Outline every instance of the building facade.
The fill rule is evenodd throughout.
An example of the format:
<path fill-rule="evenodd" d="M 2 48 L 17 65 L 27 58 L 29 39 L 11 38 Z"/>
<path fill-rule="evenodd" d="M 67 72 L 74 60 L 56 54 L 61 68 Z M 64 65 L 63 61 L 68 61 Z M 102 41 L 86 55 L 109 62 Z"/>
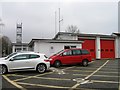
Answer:
<path fill-rule="evenodd" d="M 115 58 L 120 58 L 119 55 L 120 57 L 120 52 L 118 48 L 119 48 L 119 40 L 120 40 L 118 35 L 113 34 L 111 35 L 92 34 L 87 34 L 77 33 L 73 33 L 59 32 L 55 37 L 54 39 L 57 40 L 61 39 L 62 40 L 66 40 L 68 37 L 68 39 L 77 40 L 81 40 L 79 41 L 83 40 L 84 42 L 82 44 L 82 48 L 89 50 L 91 54 L 93 59 L 100 59 L 105 58 L 103 59 L 112 58 L 110 59 Z"/>
<path fill-rule="evenodd" d="M 28 43 L 12 43 L 12 52 L 17 52 L 24 51 L 28 51 Z"/>
<path fill-rule="evenodd" d="M 29 44 L 29 50 L 32 51 L 46 54 L 48 57 L 64 49 L 71 48 L 82 48 L 81 44 L 82 42 L 83 41 L 73 40 L 60 40 L 46 39 L 32 39 L 30 43 Z"/>

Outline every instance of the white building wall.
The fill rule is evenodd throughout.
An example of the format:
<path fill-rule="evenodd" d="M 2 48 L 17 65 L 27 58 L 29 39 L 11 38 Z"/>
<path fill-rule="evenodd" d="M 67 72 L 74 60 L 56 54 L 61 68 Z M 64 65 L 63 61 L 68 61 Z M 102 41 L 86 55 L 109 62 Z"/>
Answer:
<path fill-rule="evenodd" d="M 101 57 L 101 52 L 100 41 L 100 37 L 96 37 L 96 46 L 95 44 L 96 48 L 96 59 L 100 59 Z"/>
<path fill-rule="evenodd" d="M 118 37 L 118 58 L 120 58 L 120 37 Z"/>
<path fill-rule="evenodd" d="M 119 43 L 118 42 L 119 38 L 117 37 L 116 36 L 115 43 L 115 58 L 118 58 L 118 52 L 119 54 L 118 45 Z"/>
<path fill-rule="evenodd" d="M 64 46 L 76 46 L 77 48 L 81 48 L 81 44 L 76 44 L 62 43 L 49 43 L 39 42 L 35 42 L 34 48 L 34 52 L 37 52 L 46 54 L 48 57 L 64 49 Z"/>

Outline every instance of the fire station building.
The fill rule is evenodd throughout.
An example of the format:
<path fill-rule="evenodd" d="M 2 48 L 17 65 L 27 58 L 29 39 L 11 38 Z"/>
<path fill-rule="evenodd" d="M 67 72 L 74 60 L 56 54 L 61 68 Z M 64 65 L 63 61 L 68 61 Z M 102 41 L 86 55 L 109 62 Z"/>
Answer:
<path fill-rule="evenodd" d="M 28 49 L 33 51 L 35 52 L 39 52 L 44 53 L 49 56 L 50 56 L 58 52 L 63 49 L 76 48 L 81 48 L 89 50 L 90 54 L 91 52 L 92 59 L 107 59 L 120 58 L 119 52 L 120 52 L 119 48 L 120 38 L 120 34 L 118 33 L 114 33 L 111 35 L 94 34 L 90 34 L 76 33 L 59 32 L 58 32 L 53 39 L 32 39 L 30 43 L 28 44 L 30 48 Z"/>

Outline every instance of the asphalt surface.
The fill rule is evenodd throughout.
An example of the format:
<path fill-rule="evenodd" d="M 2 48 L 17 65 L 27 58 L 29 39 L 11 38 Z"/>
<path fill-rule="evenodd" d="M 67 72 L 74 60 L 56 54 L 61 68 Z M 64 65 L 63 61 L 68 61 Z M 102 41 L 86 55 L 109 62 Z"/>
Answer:
<path fill-rule="evenodd" d="M 39 90 L 37 89 L 44 90 L 42 89 L 51 90 L 57 90 L 55 89 L 64 90 L 120 90 L 120 80 L 120 73 L 119 75 L 120 69 L 120 60 L 116 59 L 117 60 L 96 60 L 90 63 L 88 67 L 84 67 L 79 65 L 66 65 L 59 68 L 57 68 L 51 67 L 50 70 L 42 74 L 40 74 L 35 71 L 30 71 L 14 72 L 6 74 L 7 75 L 2 75 L 2 89 L 5 90 L 10 89 L 21 90 L 19 89 L 25 90 L 30 89 L 30 90 L 34 89 Z"/>

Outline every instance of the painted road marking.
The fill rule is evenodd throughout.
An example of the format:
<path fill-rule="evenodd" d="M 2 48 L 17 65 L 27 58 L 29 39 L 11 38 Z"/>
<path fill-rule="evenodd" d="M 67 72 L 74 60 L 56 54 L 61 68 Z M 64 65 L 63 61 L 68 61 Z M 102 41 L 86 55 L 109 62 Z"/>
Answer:
<path fill-rule="evenodd" d="M 79 72 L 94 72 L 90 70 L 89 71 L 79 70 L 64 70 L 66 71 Z M 118 74 L 118 72 L 114 72 L 104 71 L 99 71 L 99 73 L 109 73 Z"/>
<path fill-rule="evenodd" d="M 58 86 L 46 85 L 36 84 L 26 83 L 20 82 L 16 82 L 19 84 L 27 85 L 34 86 L 44 87 L 51 88 L 57 88 L 61 89 L 59 88 L 64 89 L 62 88 L 66 89 L 65 88 L 67 89 L 71 87 L 66 87 Z"/>
<path fill-rule="evenodd" d="M 47 74 L 51 74 L 55 72 L 44 73 L 44 74 L 35 75 L 35 76 L 29 76 L 24 78 L 21 78 L 21 79 L 17 79 L 13 81 L 21 81 L 22 80 L 30 79 L 30 78 L 37 77 L 37 76 L 42 76 Z M 69 67 L 61 70 L 66 70 L 74 67 Z M 75 66 L 74 66 L 75 67 Z"/>
<path fill-rule="evenodd" d="M 19 89 L 24 90 L 28 90 L 23 87 L 19 85 L 13 81 L 8 78 L 7 76 L 3 75 L 2 75 L 4 79 L 8 81 L 9 83 L 13 85 Z"/>
<path fill-rule="evenodd" d="M 19 81 L 29 79 L 34 77 L 41 76 L 53 73 L 54 72 L 48 72 L 50 73 L 46 73 L 33 76 L 29 76 L 24 78 L 13 80 L 15 81 Z"/>
<path fill-rule="evenodd" d="M 5 76 L 9 77 L 12 76 L 23 77 L 29 77 L 25 75 L 22 75 L 14 74 L 10 75 L 10 74 Z"/>
<path fill-rule="evenodd" d="M 114 76 L 104 75 L 93 75 L 91 76 L 102 77 L 111 77 L 118 78 L 118 76 Z M 79 76 L 88 76 L 85 74 L 74 74 L 72 75 Z"/>
<path fill-rule="evenodd" d="M 34 76 L 33 78 L 43 79 L 52 80 L 58 80 L 62 81 L 60 80 L 64 81 L 62 80 L 71 81 L 71 79 L 61 78 L 54 78 L 42 77 L 38 77 Z M 12 80 L 15 81 L 17 80 Z"/>
<path fill-rule="evenodd" d="M 87 79 L 93 75 L 97 72 L 109 62 L 109 61 L 108 59 L 105 63 L 92 73 L 83 79 Z"/>
<path fill-rule="evenodd" d="M 93 82 L 105 83 L 113 83 L 118 84 L 120 82 L 110 81 L 106 81 L 94 80 L 90 80 Z"/>
<path fill-rule="evenodd" d="M 84 78 L 83 80 L 86 80 L 92 76 L 97 72 L 109 62 L 109 60 L 107 60 L 104 64 L 97 69 L 92 73 Z M 74 86 L 69 89 L 72 90 L 79 86 L 83 81 L 80 83 L 78 83 L 74 85 Z"/>
<path fill-rule="evenodd" d="M 100 67 L 88 67 L 90 68 L 84 67 L 75 67 L 79 69 L 85 69 L 83 70 L 90 69 L 95 69 Z M 116 69 L 114 68 L 109 68 L 109 70 L 117 70 L 117 67 Z M 106 66 L 104 69 L 107 70 Z"/>

